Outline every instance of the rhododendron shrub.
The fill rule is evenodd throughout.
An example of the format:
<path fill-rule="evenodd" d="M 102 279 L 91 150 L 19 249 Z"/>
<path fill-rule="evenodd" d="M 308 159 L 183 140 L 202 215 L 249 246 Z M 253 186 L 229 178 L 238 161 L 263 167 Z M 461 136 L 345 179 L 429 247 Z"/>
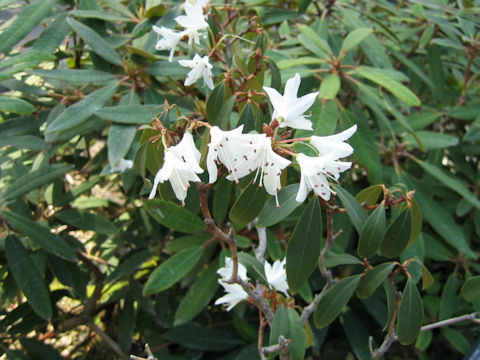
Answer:
<path fill-rule="evenodd" d="M 417 357 L 438 359 L 467 353 L 478 334 L 480 291 L 478 256 L 480 205 L 478 198 L 479 80 L 478 5 L 474 2 L 387 2 L 309 1 L 207 1 L 36 0 L 28 2 L 0 0 L 2 23 L 0 27 L 0 222 L 0 346 L 2 359 L 273 359 Z"/>

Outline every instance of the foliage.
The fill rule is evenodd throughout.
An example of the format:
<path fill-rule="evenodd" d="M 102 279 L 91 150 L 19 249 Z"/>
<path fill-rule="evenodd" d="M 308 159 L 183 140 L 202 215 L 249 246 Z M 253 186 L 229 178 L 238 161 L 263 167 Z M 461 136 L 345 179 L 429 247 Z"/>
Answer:
<path fill-rule="evenodd" d="M 425 359 L 457 357 L 467 352 L 478 335 L 477 311 L 480 311 L 480 265 L 476 262 L 480 244 L 480 1 L 197 1 L 206 7 L 194 9 L 194 1 L 39 0 L 28 3 L 0 0 L 1 7 L 16 14 L 3 23 L 0 32 L 0 350 L 7 359 L 145 357 L 145 343 L 158 359 L 344 358 L 351 352 L 359 359 L 379 358 L 385 353 Z M 236 182 L 226 176 L 233 170 L 219 157 L 217 180 L 210 183 L 214 129 L 231 130 L 243 126 L 243 135 L 265 140 L 264 156 L 273 156 L 279 173 L 270 178 L 263 163 Z M 302 159 L 319 157 L 312 136 L 328 136 L 357 126 L 349 141 L 353 166 L 336 156 L 335 163 L 345 167 L 339 181 L 331 181 L 332 196 L 316 190 Z M 224 295 L 224 288 L 235 292 L 238 301 L 230 312 L 214 302 Z M 302 78 L 297 98 L 284 91 L 286 81 Z M 308 114 L 313 132 L 287 118 Z M 305 185 L 317 192 L 298 202 Z M 338 180 L 339 174 L 325 172 L 320 179 Z M 289 290 L 281 290 L 284 263 Z M 178 17 L 188 17 L 189 25 L 180 30 Z M 189 147 L 175 160 L 168 160 L 179 148 Z M 178 180 L 164 174 L 169 166 Z M 180 145 L 189 135 L 193 144 Z"/>

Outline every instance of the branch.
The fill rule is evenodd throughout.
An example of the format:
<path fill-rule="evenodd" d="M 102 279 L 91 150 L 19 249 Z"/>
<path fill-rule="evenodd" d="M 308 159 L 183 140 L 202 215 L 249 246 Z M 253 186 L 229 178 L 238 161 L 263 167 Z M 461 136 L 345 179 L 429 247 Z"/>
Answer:
<path fill-rule="evenodd" d="M 119 345 L 102 330 L 96 325 L 92 323 L 89 323 L 88 326 L 101 337 L 104 342 L 118 355 L 120 359 L 126 359 L 128 358 L 126 354 L 122 351 Z"/>
<path fill-rule="evenodd" d="M 318 304 L 325 294 L 326 292 L 330 287 L 327 282 L 322 289 L 320 293 L 316 295 L 312 301 L 308 306 L 304 308 L 301 315 L 301 319 L 303 326 L 305 326 L 308 320 L 311 315 L 316 309 L 318 305 Z"/>
<path fill-rule="evenodd" d="M 421 327 L 420 331 L 427 331 L 451 325 L 457 323 L 465 321 L 470 321 L 479 324 L 480 320 L 478 317 L 478 312 L 473 313 L 464 315 L 444 320 L 430 324 Z M 392 344 L 398 340 L 398 337 L 394 334 L 388 334 L 379 348 L 375 350 L 373 348 L 373 339 L 371 336 L 369 339 L 369 346 L 371 355 L 373 360 L 377 360 L 381 358 L 388 350 Z"/>
<path fill-rule="evenodd" d="M 237 277 L 236 279 L 232 279 L 230 282 L 240 284 L 258 308 L 264 313 L 265 317 L 270 324 L 273 322 L 274 314 L 269 304 L 265 300 L 263 296 L 263 292 L 260 294 L 249 286 L 248 283 Z"/>
<path fill-rule="evenodd" d="M 290 339 L 286 339 L 281 335 L 280 335 L 278 340 L 278 344 L 272 345 L 265 347 L 263 347 L 259 349 L 261 357 L 264 357 L 265 354 L 275 353 L 278 352 L 282 352 L 282 350 L 288 349 L 288 345 L 291 341 Z"/>

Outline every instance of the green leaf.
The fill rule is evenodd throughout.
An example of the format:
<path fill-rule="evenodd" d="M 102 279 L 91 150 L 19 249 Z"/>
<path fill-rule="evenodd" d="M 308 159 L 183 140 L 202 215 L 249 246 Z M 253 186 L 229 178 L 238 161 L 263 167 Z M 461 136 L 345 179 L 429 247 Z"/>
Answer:
<path fill-rule="evenodd" d="M 123 258 L 117 267 L 106 277 L 105 282 L 110 283 L 115 281 L 121 278 L 134 272 L 145 262 L 150 258 L 151 252 L 147 249 L 145 249 L 140 251 L 130 254 L 125 258 Z"/>
<path fill-rule="evenodd" d="M 0 111 L 19 114 L 28 115 L 35 111 L 37 109 L 31 104 L 25 100 L 8 96 L 0 96 Z"/>
<path fill-rule="evenodd" d="M 162 263 L 151 273 L 144 287 L 143 292 L 145 296 L 154 294 L 165 290 L 172 286 L 186 275 L 197 263 L 203 254 L 204 248 L 200 246 L 194 246 L 189 248 L 188 248 L 181 251 L 172 256 Z"/>
<path fill-rule="evenodd" d="M 230 205 L 230 201 L 232 192 L 233 183 L 225 178 L 227 177 L 221 177 L 217 182 L 214 193 L 212 208 L 213 217 L 217 223 L 223 223 L 227 214 Z"/>
<path fill-rule="evenodd" d="M 448 277 L 443 287 L 440 300 L 439 309 L 438 320 L 444 320 L 448 319 L 454 315 L 455 309 L 455 303 L 457 300 L 457 296 L 456 296 L 459 285 L 459 279 L 455 273 L 451 273 Z"/>
<path fill-rule="evenodd" d="M 359 66 L 353 71 L 358 75 L 375 83 L 385 88 L 391 92 L 395 96 L 410 106 L 420 106 L 421 102 L 415 94 L 402 84 L 391 77 L 380 71 L 374 68 L 362 66 Z"/>
<path fill-rule="evenodd" d="M 417 162 L 424 170 L 443 184 L 447 187 L 460 195 L 478 209 L 480 209 L 480 201 L 477 196 L 470 191 L 465 183 L 444 170 L 430 163 L 421 160 L 417 160 Z"/>
<path fill-rule="evenodd" d="M 387 262 L 376 266 L 372 269 L 368 270 L 361 278 L 360 282 L 357 288 L 356 293 L 359 298 L 366 298 L 371 296 L 374 292 L 384 281 L 390 274 L 395 264 L 394 262 Z"/>
<path fill-rule="evenodd" d="M 384 331 L 390 327 L 393 317 L 395 313 L 396 305 L 396 290 L 391 281 L 387 279 L 383 282 L 383 286 L 386 294 L 387 302 L 387 320 L 383 330 Z"/>
<path fill-rule="evenodd" d="M 397 324 L 397 334 L 399 341 L 402 345 L 408 345 L 413 343 L 419 334 L 421 326 L 423 322 L 423 307 L 422 300 L 415 284 L 411 278 L 408 278 L 400 303 Z"/>
<path fill-rule="evenodd" d="M 334 321 L 348 302 L 356 289 L 361 279 L 360 275 L 353 275 L 339 281 L 329 289 L 321 299 L 315 311 L 314 316 L 315 325 L 319 328 L 324 328 Z"/>
<path fill-rule="evenodd" d="M 37 150 L 41 150 L 45 148 L 45 144 L 44 140 L 38 137 L 30 135 L 25 135 L 23 136 L 15 136 L 4 138 L 0 138 L 0 147 L 5 146 L 11 146 L 20 149 Z"/>
<path fill-rule="evenodd" d="M 357 252 L 360 257 L 367 258 L 374 256 L 382 243 L 384 238 L 385 226 L 386 219 L 385 214 L 385 208 L 383 204 L 381 204 L 371 213 L 364 225 L 360 233 L 360 234 Z"/>
<path fill-rule="evenodd" d="M 390 257 L 395 257 L 399 255 L 404 250 L 407 245 L 410 238 L 412 223 L 412 217 L 411 210 L 407 208 L 392 222 L 386 230 L 383 242 L 381 245 L 381 252 L 383 256 Z"/>
<path fill-rule="evenodd" d="M 96 32 L 94 30 L 78 21 L 73 18 L 67 18 L 67 21 L 71 28 L 84 40 L 86 44 L 90 46 L 95 53 L 109 62 L 116 65 L 122 65 L 122 60 L 113 47 Z"/>
<path fill-rule="evenodd" d="M 371 34 L 373 30 L 369 28 L 357 28 L 348 34 L 346 38 L 344 40 L 342 44 L 341 52 L 347 52 L 352 49 L 364 40 L 367 36 Z"/>
<path fill-rule="evenodd" d="M 208 123 L 213 125 L 220 124 L 224 121 L 221 119 L 219 119 L 219 114 L 221 109 L 225 102 L 225 87 L 223 82 L 220 82 L 212 91 L 209 96 L 207 100 L 206 106 L 207 118 Z"/>
<path fill-rule="evenodd" d="M 294 308 L 288 307 L 287 309 L 282 303 L 277 309 L 271 326 L 270 337 L 270 345 L 274 345 L 278 344 L 279 337 L 282 336 L 286 339 L 290 339 L 291 341 L 288 347 L 291 356 L 293 360 L 300 360 L 304 359 L 306 348 L 306 337 L 305 330 L 302 324 L 300 317 Z"/>
<path fill-rule="evenodd" d="M 410 203 L 411 203 L 411 207 L 410 209 L 412 213 L 412 223 L 411 234 L 408 242 L 407 247 L 413 244 L 419 236 L 421 233 L 423 224 L 423 220 L 422 213 L 417 201 L 413 198 Z"/>
<path fill-rule="evenodd" d="M 238 338 L 238 336 L 233 336 L 223 329 L 217 328 L 207 328 L 192 324 L 181 325 L 183 326 L 174 327 L 161 335 L 171 342 L 177 343 L 185 347 L 190 349 L 212 351 L 221 351 L 231 349 L 243 343 Z"/>
<path fill-rule="evenodd" d="M 51 182 L 58 177 L 62 176 L 73 169 L 69 166 L 61 164 L 52 164 L 40 168 L 40 169 L 31 171 L 17 178 L 13 183 L 8 185 L 0 195 L 0 201 L 8 202 L 31 191 L 32 190 Z"/>
<path fill-rule="evenodd" d="M 336 74 L 330 74 L 324 78 L 321 84 L 319 92 L 319 97 L 325 100 L 329 100 L 335 98 L 340 88 L 340 77 Z"/>
<path fill-rule="evenodd" d="M 52 61 L 56 59 L 54 55 L 44 52 L 40 50 L 30 50 L 32 51 L 25 52 L 14 56 L 10 56 L 7 58 L 2 60 L 0 64 L 0 68 L 6 68 L 20 63 L 34 61 L 48 61 L 46 60 Z"/>
<path fill-rule="evenodd" d="M 457 146 L 460 140 L 456 137 L 451 135 L 429 131 L 417 131 L 416 135 L 421 142 L 425 150 L 443 149 L 448 147 Z M 420 148 L 417 140 L 411 133 L 407 133 L 403 139 L 407 145 L 409 145 L 415 148 Z"/>
<path fill-rule="evenodd" d="M 5 241 L 5 253 L 10 269 L 13 274 L 18 285 L 22 290 L 30 305 L 38 315 L 47 320 L 51 319 L 52 315 L 52 308 L 47 287 L 43 279 L 41 274 L 32 260 L 30 256 L 18 237 L 9 234 Z"/>
<path fill-rule="evenodd" d="M 238 258 L 239 262 L 247 268 L 247 273 L 254 277 L 256 279 L 262 282 L 263 284 L 267 285 L 269 284 L 266 277 L 264 267 L 261 262 L 251 255 L 243 252 L 238 253 Z"/>
<path fill-rule="evenodd" d="M 285 59 L 278 62 L 278 67 L 282 70 L 287 69 L 291 67 L 294 67 L 304 65 L 318 65 L 323 64 L 327 61 L 324 59 L 320 59 L 316 57 L 310 57 L 306 56 L 306 57 L 295 58 L 291 59 Z"/>
<path fill-rule="evenodd" d="M 432 275 L 429 270 L 428 270 L 420 259 L 416 258 L 414 258 L 414 262 L 418 264 L 419 265 L 421 269 L 422 279 L 422 290 L 423 290 L 429 287 L 434 283 L 434 279 Z"/>
<path fill-rule="evenodd" d="M 86 84 L 101 85 L 105 85 L 115 80 L 115 76 L 111 73 L 90 69 L 54 69 L 50 70 L 32 70 L 32 74 L 48 80 L 60 81 L 67 86 L 77 86 Z"/>
<path fill-rule="evenodd" d="M 342 326 L 342 328 L 358 360 L 372 360 L 371 354 L 368 347 L 370 334 L 367 328 L 367 324 L 362 320 L 357 317 L 353 311 L 349 310 L 340 315 L 340 319 Z"/>
<path fill-rule="evenodd" d="M 131 126 L 112 124 L 109 130 L 107 143 L 108 145 L 108 158 L 111 166 L 115 166 L 118 162 L 126 156 L 129 150 L 137 130 L 136 126 Z"/>
<path fill-rule="evenodd" d="M 265 189 L 252 181 L 243 191 L 231 208 L 229 216 L 232 221 L 239 224 L 247 224 L 254 220 L 262 210 L 266 202 L 270 196 L 268 194 Z"/>
<path fill-rule="evenodd" d="M 276 207 L 276 199 L 272 197 L 267 202 L 262 210 L 258 216 L 258 227 L 266 227 L 271 226 L 278 223 L 288 216 L 301 204 L 295 200 L 299 188 L 299 184 L 291 184 L 280 190 L 277 194 L 280 207 Z"/>
<path fill-rule="evenodd" d="M 197 315 L 201 313 L 215 294 L 216 291 L 219 286 L 218 281 L 218 276 L 216 272 L 218 267 L 214 265 L 218 262 L 213 261 L 208 267 L 189 288 L 189 289 L 181 301 L 176 311 L 175 315 L 174 326 L 182 325 L 194 319 Z"/>
<path fill-rule="evenodd" d="M 124 352 L 128 352 L 131 348 L 134 329 L 136 324 L 135 319 L 136 319 L 134 303 L 134 299 L 131 294 L 127 294 L 124 298 L 123 305 L 119 311 L 118 323 L 117 342 L 120 347 Z"/>
<path fill-rule="evenodd" d="M 117 232 L 117 229 L 114 224 L 104 217 L 88 212 L 81 212 L 77 210 L 73 209 L 68 209 L 56 213 L 55 217 L 61 221 L 77 228 L 85 230 L 91 230 L 103 234 L 113 234 Z"/>
<path fill-rule="evenodd" d="M 454 329 L 448 327 L 440 329 L 442 334 L 454 348 L 462 354 L 464 355 L 471 349 L 471 345 L 465 336 L 464 336 L 458 331 Z M 469 358 L 467 355 L 467 359 Z"/>
<path fill-rule="evenodd" d="M 218 113 L 217 120 L 218 122 L 214 124 L 217 125 L 222 129 L 226 129 L 229 127 L 231 114 L 235 105 L 236 101 L 236 96 L 231 96 L 228 100 L 224 102 Z"/>
<path fill-rule="evenodd" d="M 277 89 L 279 92 L 281 89 L 282 82 L 281 79 L 281 74 L 277 65 L 273 60 L 270 60 L 269 62 L 271 74 L 271 87 Z"/>
<path fill-rule="evenodd" d="M 64 359 L 56 349 L 49 345 L 45 344 L 45 343 L 34 338 L 28 338 L 27 337 L 20 339 L 23 348 L 27 350 L 28 354 L 33 355 L 35 358 L 43 360 L 60 360 Z"/>
<path fill-rule="evenodd" d="M 128 22 L 133 20 L 130 18 L 119 15 L 112 12 L 103 11 L 95 10 L 75 10 L 70 12 L 70 14 L 76 17 L 83 18 L 91 18 L 98 19 L 111 22 L 119 21 L 124 22 Z"/>
<path fill-rule="evenodd" d="M 202 233 L 205 227 L 203 221 L 194 214 L 185 208 L 168 201 L 157 199 L 152 199 L 145 202 L 145 208 L 150 215 L 159 223 L 169 228 L 186 233 L 193 234 Z"/>
<path fill-rule="evenodd" d="M 349 217 L 353 225 L 359 234 L 361 232 L 364 225 L 368 218 L 368 215 L 364 209 L 360 205 L 356 199 L 348 192 L 339 186 L 337 185 L 333 185 L 334 188 L 343 205 L 346 209 Z"/>
<path fill-rule="evenodd" d="M 13 212 L 1 211 L 0 215 L 6 219 L 14 229 L 30 238 L 38 245 L 50 252 L 68 261 L 76 261 L 75 249 L 70 246 L 63 238 L 53 233 L 48 229 L 25 217 Z"/>
<path fill-rule="evenodd" d="M 301 217 L 296 225 L 288 244 L 286 258 L 286 267 L 287 279 L 291 293 L 297 292 L 307 280 L 317 266 L 321 248 L 322 224 L 321 209 L 317 198 L 313 197 L 304 211 Z"/>
<path fill-rule="evenodd" d="M 45 19 L 58 0 L 45 0 L 43 1 L 36 1 L 26 7 L 22 10 L 8 27 L 4 28 L 0 36 L 0 53 L 8 53 L 11 49 L 14 46 L 30 33 L 30 31 L 36 27 L 41 21 Z"/>
<path fill-rule="evenodd" d="M 371 186 L 366 188 L 360 191 L 355 197 L 355 198 L 360 204 L 364 202 L 369 206 L 375 205 L 377 202 L 380 196 L 383 192 L 383 186 L 381 185 L 373 185 Z"/>
<path fill-rule="evenodd" d="M 113 82 L 91 93 L 85 98 L 69 107 L 51 122 L 47 126 L 45 133 L 50 133 L 57 132 L 72 128 L 80 124 L 92 115 L 104 105 L 116 92 L 118 86 L 118 82 Z"/>
<path fill-rule="evenodd" d="M 104 119 L 117 123 L 124 124 L 141 125 L 150 123 L 156 116 L 156 115 L 162 111 L 163 106 L 155 105 L 120 105 L 114 106 L 104 107 L 96 111 L 95 114 Z"/>
<path fill-rule="evenodd" d="M 469 301 L 470 302 L 479 301 L 480 299 L 480 275 L 479 275 L 471 277 L 467 280 L 466 280 L 461 289 L 461 294 L 465 300 Z"/>
<path fill-rule="evenodd" d="M 325 258 L 324 265 L 328 268 L 334 267 L 340 265 L 353 265 L 362 264 L 362 261 L 356 257 L 352 255 L 345 253 L 337 254 L 330 251 L 329 251 L 325 254 Z"/>
<path fill-rule="evenodd" d="M 328 59 L 332 55 L 332 51 L 328 43 L 322 38 L 312 29 L 308 26 L 304 25 L 300 25 L 300 30 L 302 34 L 299 37 L 300 43 L 306 48 L 311 51 L 320 58 L 324 58 Z"/>

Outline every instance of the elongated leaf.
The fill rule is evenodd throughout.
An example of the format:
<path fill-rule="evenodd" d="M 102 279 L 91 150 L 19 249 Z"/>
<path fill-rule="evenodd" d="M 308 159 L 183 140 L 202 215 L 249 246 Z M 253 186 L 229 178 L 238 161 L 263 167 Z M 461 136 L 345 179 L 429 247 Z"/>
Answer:
<path fill-rule="evenodd" d="M 43 318 L 49 320 L 52 316 L 52 308 L 47 287 L 39 271 L 25 248 L 18 237 L 9 234 L 5 241 L 5 252 L 9 266 L 14 276 L 17 283 L 27 298 L 30 305 L 37 314 Z"/>
<path fill-rule="evenodd" d="M 390 257 L 396 257 L 404 250 L 407 245 L 410 238 L 412 222 L 412 217 L 410 209 L 407 208 L 390 224 L 385 233 L 384 240 L 381 246 L 381 252 L 383 256 Z"/>
<path fill-rule="evenodd" d="M 216 291 L 219 286 L 218 281 L 218 276 L 216 272 L 217 266 L 213 265 L 217 262 L 213 261 L 208 267 L 189 288 L 189 290 L 183 298 L 178 307 L 175 314 L 174 326 L 183 325 L 199 315 L 215 294 Z"/>
<path fill-rule="evenodd" d="M 356 289 L 360 281 L 360 275 L 354 275 L 343 279 L 338 282 L 329 289 L 321 299 L 316 309 L 314 316 L 314 320 L 317 327 L 324 328 L 335 320 L 342 310 L 345 305 L 346 305 Z"/>
<path fill-rule="evenodd" d="M 342 44 L 341 52 L 346 52 L 352 49 L 365 39 L 367 36 L 371 34 L 373 30 L 369 28 L 357 28 L 348 34 L 346 38 L 344 40 Z"/>
<path fill-rule="evenodd" d="M 478 209 L 480 209 L 480 201 L 477 196 L 470 191 L 465 183 L 458 179 L 453 176 L 442 169 L 434 165 L 424 161 L 418 160 L 417 163 L 428 173 L 446 186 L 460 195 Z"/>
<path fill-rule="evenodd" d="M 334 188 L 343 205 L 346 209 L 349 217 L 351 221 L 358 233 L 361 233 L 364 225 L 368 218 L 368 215 L 364 209 L 360 205 L 356 199 L 348 192 L 339 186 L 334 184 Z"/>
<path fill-rule="evenodd" d="M 0 215 L 6 219 L 10 224 L 14 228 L 19 232 L 27 236 L 40 246 L 54 254 L 68 261 L 75 261 L 76 259 L 75 249 L 70 246 L 66 241 L 59 236 L 51 232 L 50 230 L 23 216 L 13 212 L 1 211 Z"/>
<path fill-rule="evenodd" d="M 53 54 L 63 41 L 70 31 L 70 27 L 66 21 L 67 15 L 66 13 L 60 12 L 57 16 L 55 20 L 51 23 L 43 30 L 38 39 L 34 43 L 31 51 L 37 51 L 42 52 L 49 53 Z"/>
<path fill-rule="evenodd" d="M 94 18 L 113 22 L 115 21 L 128 22 L 132 20 L 130 18 L 119 15 L 112 12 L 93 10 L 75 10 L 70 12 L 70 14 L 76 17 L 83 18 Z"/>
<path fill-rule="evenodd" d="M 197 263 L 201 258 L 204 249 L 200 246 L 195 246 L 183 250 L 170 257 L 151 273 L 144 287 L 143 292 L 145 296 L 157 293 L 165 290 L 172 286 L 188 273 Z"/>
<path fill-rule="evenodd" d="M 114 75 L 110 73 L 97 70 L 87 69 L 53 69 L 51 70 L 33 70 L 32 74 L 48 80 L 55 80 L 65 82 L 66 85 L 80 85 L 89 84 L 100 85 L 104 85 L 111 82 L 115 79 Z"/>
<path fill-rule="evenodd" d="M 300 360 L 304 359 L 306 347 L 306 337 L 305 330 L 302 324 L 300 317 L 294 308 L 289 307 L 287 308 L 282 304 L 277 308 L 271 328 L 270 337 L 270 345 L 274 345 L 278 344 L 279 337 L 282 336 L 286 339 L 290 339 L 289 350 L 290 354 L 294 360 Z"/>
<path fill-rule="evenodd" d="M 384 238 L 385 224 L 386 219 L 385 216 L 385 208 L 383 204 L 377 207 L 371 214 L 368 218 L 364 225 L 360 234 L 358 248 L 358 252 L 359 256 L 367 258 L 375 255 L 377 251 L 382 243 Z"/>
<path fill-rule="evenodd" d="M 108 275 L 105 281 L 109 283 L 114 281 L 122 277 L 130 274 L 137 270 L 142 264 L 150 258 L 151 252 L 147 249 L 145 249 L 130 255 L 126 259 L 122 259 L 119 265 L 115 268 L 113 272 Z"/>
<path fill-rule="evenodd" d="M 397 325 L 397 334 L 399 341 L 402 345 L 408 345 L 414 342 L 418 335 L 423 321 L 423 304 L 419 293 L 414 282 L 411 278 L 408 278 L 407 283 L 403 292 L 401 301 L 400 302 Z"/>
<path fill-rule="evenodd" d="M 127 155 L 131 145 L 137 129 L 136 126 L 132 126 L 112 124 L 109 130 L 108 139 L 108 158 L 111 166 L 113 166 L 119 162 L 123 158 Z"/>
<path fill-rule="evenodd" d="M 372 295 L 377 288 L 381 285 L 391 272 L 396 263 L 391 262 L 387 262 L 376 266 L 361 277 L 361 279 L 356 291 L 358 298 L 366 298 Z"/>
<path fill-rule="evenodd" d="M 77 210 L 73 209 L 68 209 L 62 211 L 55 214 L 55 217 L 63 222 L 83 230 L 91 230 L 99 233 L 106 234 L 113 234 L 117 232 L 117 229 L 114 224 L 104 217 L 88 212 L 81 212 Z"/>
<path fill-rule="evenodd" d="M 362 264 L 362 261 L 356 257 L 352 255 L 346 253 L 336 254 L 330 251 L 328 251 L 325 255 L 325 260 L 324 265 L 328 268 L 334 267 L 340 265 L 348 265 L 346 264 L 353 265 Z"/>
<path fill-rule="evenodd" d="M 261 262 L 251 255 L 243 252 L 238 253 L 238 258 L 239 262 L 247 268 L 247 273 L 263 283 L 263 284 L 268 285 L 268 282 L 265 273 L 264 267 Z"/>
<path fill-rule="evenodd" d="M 258 187 L 260 186 L 252 181 L 243 191 L 242 193 L 231 208 L 229 216 L 231 220 L 239 224 L 247 224 L 255 219 L 262 210 L 266 202 L 270 196 L 268 194 L 263 187 Z"/>
<path fill-rule="evenodd" d="M 10 49 L 23 39 L 33 29 L 43 20 L 52 9 L 57 1 L 58 0 L 45 0 L 43 1 L 36 1 L 24 8 L 10 25 L 4 29 L 0 35 L 0 53 L 8 53 Z"/>
<path fill-rule="evenodd" d="M 221 351 L 233 348 L 241 344 L 241 342 L 238 336 L 233 336 L 223 329 L 201 327 L 193 324 L 186 324 L 174 328 L 162 334 L 166 339 L 172 342 L 177 343 L 187 348 L 191 349 L 213 351 Z"/>
<path fill-rule="evenodd" d="M 369 187 L 368 187 L 359 192 L 355 197 L 355 198 L 360 204 L 364 202 L 366 202 L 368 206 L 371 206 L 377 203 L 378 200 L 383 191 L 383 187 L 380 185 L 374 185 Z"/>
<path fill-rule="evenodd" d="M 387 279 L 383 282 L 383 286 L 386 294 L 387 302 L 387 320 L 383 330 L 384 331 L 390 327 L 395 311 L 396 307 L 396 291 L 392 283 L 389 279 Z"/>
<path fill-rule="evenodd" d="M 35 111 L 35 107 L 27 101 L 22 99 L 8 96 L 0 96 L 0 111 L 12 113 L 28 115 Z"/>
<path fill-rule="evenodd" d="M 440 321 L 448 319 L 454 315 L 455 307 L 455 303 L 457 296 L 456 296 L 458 288 L 460 284 L 457 276 L 455 273 L 451 273 L 448 278 L 443 288 L 440 300 L 438 317 Z"/>
<path fill-rule="evenodd" d="M 67 18 L 67 22 L 71 27 L 91 48 L 95 53 L 109 62 L 117 65 L 121 65 L 122 60 L 111 45 L 99 35 L 94 30 L 78 21 L 73 18 Z"/>
<path fill-rule="evenodd" d="M 300 42 L 308 49 L 321 58 L 326 58 L 327 60 L 332 53 L 332 51 L 328 43 L 322 38 L 312 29 L 308 26 L 304 25 L 300 25 L 300 30 L 302 33 L 299 38 Z"/>
<path fill-rule="evenodd" d="M 17 136 L 4 138 L 0 138 L 0 146 L 10 146 L 22 149 L 36 150 L 40 150 L 45 148 L 45 144 L 44 140 L 38 137 L 31 135 L 26 135 L 22 136 Z"/>
<path fill-rule="evenodd" d="M 388 76 L 383 72 L 375 71 L 375 68 L 372 68 L 360 66 L 355 69 L 355 73 L 362 77 L 367 79 L 385 88 L 391 92 L 395 96 L 399 99 L 403 101 L 410 106 L 420 106 L 421 102 L 416 95 L 401 83 Z"/>
<path fill-rule="evenodd" d="M 342 326 L 342 328 L 358 360 L 371 360 L 371 356 L 368 345 L 369 341 L 369 332 L 366 326 L 365 322 L 358 318 L 353 311 L 349 310 L 344 313 L 340 315 L 340 319 Z"/>
<path fill-rule="evenodd" d="M 455 349 L 459 352 L 464 355 L 470 350 L 472 346 L 465 336 L 463 335 L 458 331 L 449 327 L 448 327 L 440 329 L 442 334 Z M 466 359 L 470 358 L 468 355 Z"/>
<path fill-rule="evenodd" d="M 319 97 L 323 99 L 328 100 L 335 98 L 340 88 L 340 77 L 336 74 L 330 74 L 324 78 L 321 84 L 319 92 Z"/>
<path fill-rule="evenodd" d="M 64 130 L 70 129 L 82 123 L 104 105 L 115 93 L 118 85 L 115 81 L 91 93 L 82 100 L 69 107 L 49 124 L 48 125 L 45 131 L 47 134 Z"/>
<path fill-rule="evenodd" d="M 34 356 L 39 359 L 44 360 L 60 360 L 64 359 L 56 349 L 51 346 L 44 343 L 34 338 L 22 338 L 21 341 L 22 347 L 27 350 L 29 354 Z"/>
<path fill-rule="evenodd" d="M 303 213 L 297 224 L 289 241 L 286 256 L 286 267 L 287 279 L 291 293 L 297 292 L 307 280 L 318 264 L 318 259 L 320 254 L 322 230 L 321 209 L 317 198 L 313 197 Z"/>
<path fill-rule="evenodd" d="M 55 56 L 49 53 L 39 50 L 32 50 L 27 52 L 23 53 L 3 59 L 0 64 L 0 68 L 6 68 L 20 63 L 32 61 L 45 61 L 49 60 L 51 61 L 55 60 Z"/>
<path fill-rule="evenodd" d="M 102 118 L 116 123 L 125 124 L 140 125 L 149 123 L 155 118 L 157 114 L 161 112 L 164 106 L 152 105 L 120 105 L 114 106 L 104 107 L 96 111 L 95 114 Z"/>
<path fill-rule="evenodd" d="M 203 232 L 204 228 L 204 224 L 202 220 L 185 208 L 168 201 L 157 199 L 147 200 L 145 204 L 145 208 L 147 211 L 156 221 L 169 228 L 186 233 L 195 234 Z"/>
<path fill-rule="evenodd" d="M 480 275 L 469 278 L 469 279 L 464 283 L 461 289 L 461 294 L 465 300 L 472 302 L 480 300 Z"/>
<path fill-rule="evenodd" d="M 31 191 L 32 190 L 49 183 L 58 177 L 62 176 L 71 170 L 71 167 L 63 164 L 52 164 L 30 172 L 18 178 L 3 191 L 0 195 L 0 201 L 8 202 Z"/>
<path fill-rule="evenodd" d="M 276 207 L 276 201 L 273 197 L 269 199 L 262 210 L 258 216 L 258 227 L 266 227 L 271 226 L 280 222 L 286 217 L 301 204 L 295 200 L 299 188 L 299 184 L 291 184 L 280 190 L 277 194 L 280 207 Z"/>
<path fill-rule="evenodd" d="M 432 275 L 429 270 L 428 270 L 420 259 L 416 258 L 414 258 L 414 262 L 418 264 L 419 265 L 421 269 L 422 279 L 422 290 L 423 290 L 429 287 L 434 283 L 434 279 Z"/>

